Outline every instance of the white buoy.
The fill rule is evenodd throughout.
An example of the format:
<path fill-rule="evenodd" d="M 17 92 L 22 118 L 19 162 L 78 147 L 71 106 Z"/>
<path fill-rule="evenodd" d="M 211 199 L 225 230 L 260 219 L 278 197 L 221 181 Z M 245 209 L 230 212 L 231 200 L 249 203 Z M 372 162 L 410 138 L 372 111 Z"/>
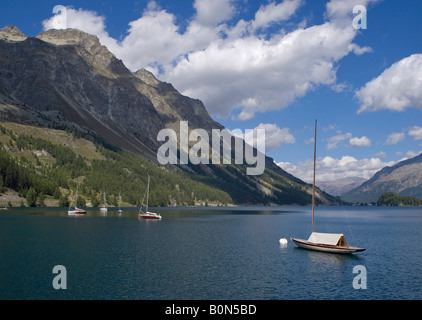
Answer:
<path fill-rule="evenodd" d="M 282 237 L 279 241 L 280 245 L 284 245 L 283 246 L 287 245 L 288 242 L 287 239 L 283 238 Z"/>

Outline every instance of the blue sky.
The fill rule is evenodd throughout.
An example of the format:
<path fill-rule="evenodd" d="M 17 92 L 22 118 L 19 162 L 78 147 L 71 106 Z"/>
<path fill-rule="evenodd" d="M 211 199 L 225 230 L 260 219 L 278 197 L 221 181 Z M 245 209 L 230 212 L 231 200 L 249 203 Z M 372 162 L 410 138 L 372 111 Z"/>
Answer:
<path fill-rule="evenodd" d="M 143 67 L 151 71 L 161 80 L 172 83 L 183 94 L 202 100 L 211 115 L 229 129 L 242 129 L 265 128 L 267 135 L 266 152 L 287 171 L 310 182 L 312 165 L 313 147 L 312 143 L 314 120 L 318 118 L 318 180 L 329 180 L 347 177 L 370 178 L 375 172 L 402 159 L 420 154 L 422 147 L 422 0 L 283 0 L 174 0 L 136 1 L 17 1 L 3 2 L 0 6 L 0 26 L 15 25 L 28 36 L 34 36 L 46 29 L 57 28 L 57 17 L 51 12 L 55 5 L 66 5 L 67 27 L 77 28 L 98 36 L 105 45 L 133 71 Z M 363 5 L 367 10 L 367 29 L 356 30 L 353 26 L 355 5 Z"/>

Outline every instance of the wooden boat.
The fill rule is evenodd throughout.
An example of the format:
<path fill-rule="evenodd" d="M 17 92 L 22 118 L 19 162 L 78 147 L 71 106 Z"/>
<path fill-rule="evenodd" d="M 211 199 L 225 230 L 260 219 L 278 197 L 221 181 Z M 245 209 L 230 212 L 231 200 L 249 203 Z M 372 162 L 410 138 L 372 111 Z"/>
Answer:
<path fill-rule="evenodd" d="M 308 240 L 299 239 L 291 238 L 292 241 L 298 246 L 305 249 L 327 252 L 332 253 L 351 253 L 355 252 L 364 251 L 364 248 L 353 247 L 349 246 L 343 234 L 318 233 L 314 232 L 310 236 Z"/>
<path fill-rule="evenodd" d="M 314 157 L 313 180 L 312 207 L 312 232 L 310 236 L 307 240 L 292 238 L 291 239 L 296 245 L 302 248 L 311 250 L 327 252 L 332 253 L 350 253 L 364 251 L 364 248 L 353 247 L 349 246 L 343 234 L 324 233 L 320 233 L 314 232 L 314 222 L 315 200 L 315 182 L 316 160 L 316 143 L 317 121 L 315 121 L 315 128 L 314 151 Z"/>
<path fill-rule="evenodd" d="M 144 193 L 144 198 L 142 202 L 142 205 L 139 212 L 138 217 L 140 219 L 156 220 L 160 220 L 162 219 L 161 215 L 153 212 L 149 212 L 148 210 L 149 192 L 150 181 L 150 177 L 148 174 L 148 183 L 146 191 L 146 200 L 147 198 L 146 204 L 146 208 L 145 212 L 142 211 L 142 207 L 145 199 L 145 195 Z"/>

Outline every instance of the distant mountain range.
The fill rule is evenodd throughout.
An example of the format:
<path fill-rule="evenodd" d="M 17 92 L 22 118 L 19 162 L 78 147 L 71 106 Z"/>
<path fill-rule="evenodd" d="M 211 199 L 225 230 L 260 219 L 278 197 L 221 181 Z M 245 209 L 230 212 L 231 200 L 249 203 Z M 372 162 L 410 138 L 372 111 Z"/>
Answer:
<path fill-rule="evenodd" d="M 0 121 L 73 132 L 82 137 L 93 137 L 93 141 L 113 151 L 120 150 L 134 154 L 160 167 L 157 161 L 157 151 L 162 143 L 157 141 L 157 134 L 164 128 L 172 129 L 179 135 L 179 125 L 181 121 L 188 121 L 190 129 L 200 128 L 211 134 L 213 129 L 225 129 L 222 125 L 211 118 L 202 102 L 182 95 L 169 83 L 161 82 L 144 68 L 133 73 L 105 47 L 100 44 L 99 38 L 74 29 L 42 31 L 37 37 L 27 37 L 15 26 L 8 26 L 0 30 Z M 191 179 L 229 194 L 234 204 L 309 204 L 311 200 L 311 192 L 312 186 L 289 174 L 276 165 L 271 158 L 265 157 L 265 172 L 259 176 L 250 176 L 245 173 L 246 165 L 231 164 L 225 165 L 173 165 L 165 167 L 173 172 L 181 172 L 180 179 L 185 179 L 187 173 Z M 339 199 L 317 189 L 318 202 L 326 205 L 339 204 Z M 90 165 L 89 160 L 85 159 L 86 165 Z"/>
<path fill-rule="evenodd" d="M 351 177 L 349 178 L 343 178 L 332 181 L 322 181 L 317 183 L 318 187 L 319 187 L 326 192 L 330 194 L 335 196 L 339 196 L 359 186 L 366 181 L 366 179 L 358 177 Z"/>
<path fill-rule="evenodd" d="M 358 202 L 362 203 L 373 202 L 377 202 L 380 195 L 386 192 L 391 192 L 406 196 L 410 196 L 422 199 L 422 152 L 421 154 L 413 158 L 399 162 L 393 166 L 384 168 L 376 173 L 373 177 L 357 187 L 345 193 L 341 194 L 341 198 L 349 202 Z"/>

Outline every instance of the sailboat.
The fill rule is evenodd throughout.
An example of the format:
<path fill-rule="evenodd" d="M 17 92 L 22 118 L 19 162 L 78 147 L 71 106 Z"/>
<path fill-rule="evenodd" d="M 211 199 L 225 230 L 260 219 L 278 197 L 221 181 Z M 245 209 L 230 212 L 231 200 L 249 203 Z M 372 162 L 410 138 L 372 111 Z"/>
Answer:
<path fill-rule="evenodd" d="M 315 127 L 314 150 L 314 157 L 313 180 L 312 207 L 312 232 L 308 240 L 299 239 L 291 238 L 292 241 L 298 246 L 302 248 L 311 250 L 327 252 L 332 253 L 351 253 L 363 251 L 366 249 L 362 248 L 354 247 L 349 246 L 343 234 L 323 233 L 314 232 L 314 222 L 315 200 L 315 182 L 316 160 L 316 142 L 317 124 L 317 120 L 315 120 Z"/>
<path fill-rule="evenodd" d="M 68 211 L 68 215 L 72 216 L 81 215 L 85 215 L 87 212 L 84 210 L 77 207 L 78 191 L 78 185 L 77 188 L 75 200 L 75 206 L 72 210 L 72 207 L 73 201 L 69 207 Z"/>
<path fill-rule="evenodd" d="M 146 197 L 147 199 L 146 204 L 146 208 L 145 212 L 142 211 L 142 207 L 145 199 L 145 195 L 144 193 L 144 198 L 138 216 L 139 219 L 145 219 L 160 220 L 162 219 L 161 215 L 153 212 L 149 212 L 148 210 L 149 192 L 150 181 L 150 177 L 148 174 L 148 183 L 146 191 Z"/>
<path fill-rule="evenodd" d="M 121 194 L 119 194 L 119 208 L 118 213 L 119 215 L 123 213 L 123 212 L 120 206 L 121 200 Z"/>
<path fill-rule="evenodd" d="M 103 207 L 100 207 L 100 211 L 103 213 L 107 213 L 108 209 L 107 207 L 107 203 L 105 189 L 104 190 L 104 203 Z"/>

